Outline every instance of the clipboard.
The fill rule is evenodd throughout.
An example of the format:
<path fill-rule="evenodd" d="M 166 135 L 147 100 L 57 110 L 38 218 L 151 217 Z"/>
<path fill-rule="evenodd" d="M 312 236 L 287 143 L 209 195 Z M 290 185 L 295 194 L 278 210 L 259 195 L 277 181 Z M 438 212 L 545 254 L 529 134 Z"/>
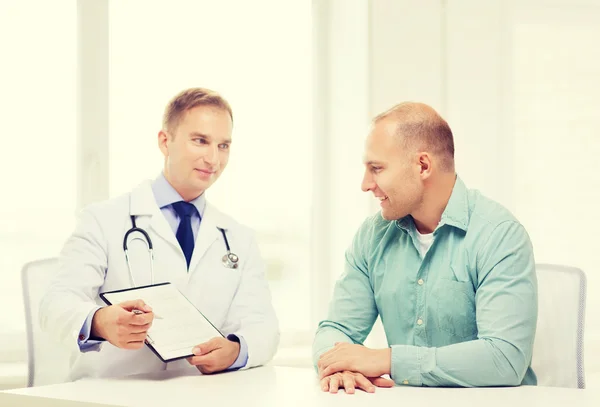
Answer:
<path fill-rule="evenodd" d="M 148 331 L 145 343 L 162 362 L 166 363 L 193 356 L 192 350 L 194 346 L 207 341 L 217 336 L 225 337 L 174 285 L 169 282 L 99 293 L 100 298 L 108 305 L 112 305 L 127 301 L 140 299 L 153 308 L 155 315 L 152 326 Z"/>

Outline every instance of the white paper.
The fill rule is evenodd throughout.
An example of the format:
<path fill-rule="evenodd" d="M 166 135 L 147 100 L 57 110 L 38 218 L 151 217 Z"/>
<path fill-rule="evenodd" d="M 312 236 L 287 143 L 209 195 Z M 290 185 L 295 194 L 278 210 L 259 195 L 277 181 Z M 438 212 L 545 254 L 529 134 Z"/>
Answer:
<path fill-rule="evenodd" d="M 113 293 L 103 293 L 104 297 L 112 304 L 116 304 L 126 301 L 141 299 L 152 308 L 155 315 L 151 328 L 148 330 L 147 341 L 164 360 L 188 356 L 192 355 L 192 350 L 194 346 L 205 342 L 215 337 L 222 336 L 220 332 L 214 327 L 174 285 L 169 283 L 163 285 L 153 286 Z"/>

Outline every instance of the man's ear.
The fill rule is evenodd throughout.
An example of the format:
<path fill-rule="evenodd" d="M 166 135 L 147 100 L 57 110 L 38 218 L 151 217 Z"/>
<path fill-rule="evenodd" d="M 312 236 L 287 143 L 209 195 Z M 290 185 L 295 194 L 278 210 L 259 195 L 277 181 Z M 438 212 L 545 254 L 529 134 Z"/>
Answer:
<path fill-rule="evenodd" d="M 163 130 L 160 130 L 158 134 L 158 146 L 161 151 L 165 157 L 169 157 L 169 153 L 168 146 L 169 136 L 167 132 Z"/>
<path fill-rule="evenodd" d="M 432 163 L 431 156 L 426 152 L 421 152 L 423 153 L 419 153 L 419 158 L 420 174 L 422 179 L 430 178 L 431 174 L 432 168 Z"/>

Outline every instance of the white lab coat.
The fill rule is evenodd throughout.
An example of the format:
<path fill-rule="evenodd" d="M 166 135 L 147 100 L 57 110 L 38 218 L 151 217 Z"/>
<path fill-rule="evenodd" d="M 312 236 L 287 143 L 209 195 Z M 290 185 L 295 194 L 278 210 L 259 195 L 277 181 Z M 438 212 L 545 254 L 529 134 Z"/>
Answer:
<path fill-rule="evenodd" d="M 273 357 L 279 342 L 278 321 L 271 303 L 271 297 L 264 273 L 265 266 L 258 249 L 254 233 L 219 211 L 207 201 L 188 272 L 184 255 L 172 229 L 156 204 L 150 181 L 146 181 L 129 193 L 114 199 L 91 205 L 81 212 L 76 229 L 67 241 L 61 253 L 59 274 L 49 288 L 40 305 L 40 323 L 43 330 L 51 334 L 72 351 L 71 380 L 87 377 L 108 377 L 184 368 L 194 369 L 184 359 L 164 364 L 145 346 L 138 350 L 123 350 L 104 341 L 97 351 L 80 352 L 77 341 L 82 325 L 91 311 L 104 304 L 97 293 L 132 287 L 123 248 L 123 236 L 131 226 L 130 214 L 136 216 L 136 224 L 149 234 L 154 246 L 154 283 L 170 281 L 225 335 L 235 334 L 244 338 L 248 347 L 248 359 L 246 368 L 264 364 Z M 151 284 L 148 253 L 144 242 L 133 240 L 128 247 L 136 286 Z M 225 268 L 220 261 L 226 250 L 224 240 L 217 226 L 225 229 L 232 252 L 239 256 L 239 267 L 235 269 Z"/>

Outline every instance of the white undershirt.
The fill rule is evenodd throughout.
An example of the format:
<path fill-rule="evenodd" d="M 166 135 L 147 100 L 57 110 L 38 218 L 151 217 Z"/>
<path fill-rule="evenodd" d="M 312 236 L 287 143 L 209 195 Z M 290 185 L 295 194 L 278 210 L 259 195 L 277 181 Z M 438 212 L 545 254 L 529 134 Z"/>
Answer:
<path fill-rule="evenodd" d="M 422 234 L 418 232 L 419 231 L 415 229 L 417 237 L 419 243 L 418 248 L 421 258 L 424 258 L 427 252 L 431 246 L 434 240 L 434 238 L 433 233 L 426 234 Z"/>

